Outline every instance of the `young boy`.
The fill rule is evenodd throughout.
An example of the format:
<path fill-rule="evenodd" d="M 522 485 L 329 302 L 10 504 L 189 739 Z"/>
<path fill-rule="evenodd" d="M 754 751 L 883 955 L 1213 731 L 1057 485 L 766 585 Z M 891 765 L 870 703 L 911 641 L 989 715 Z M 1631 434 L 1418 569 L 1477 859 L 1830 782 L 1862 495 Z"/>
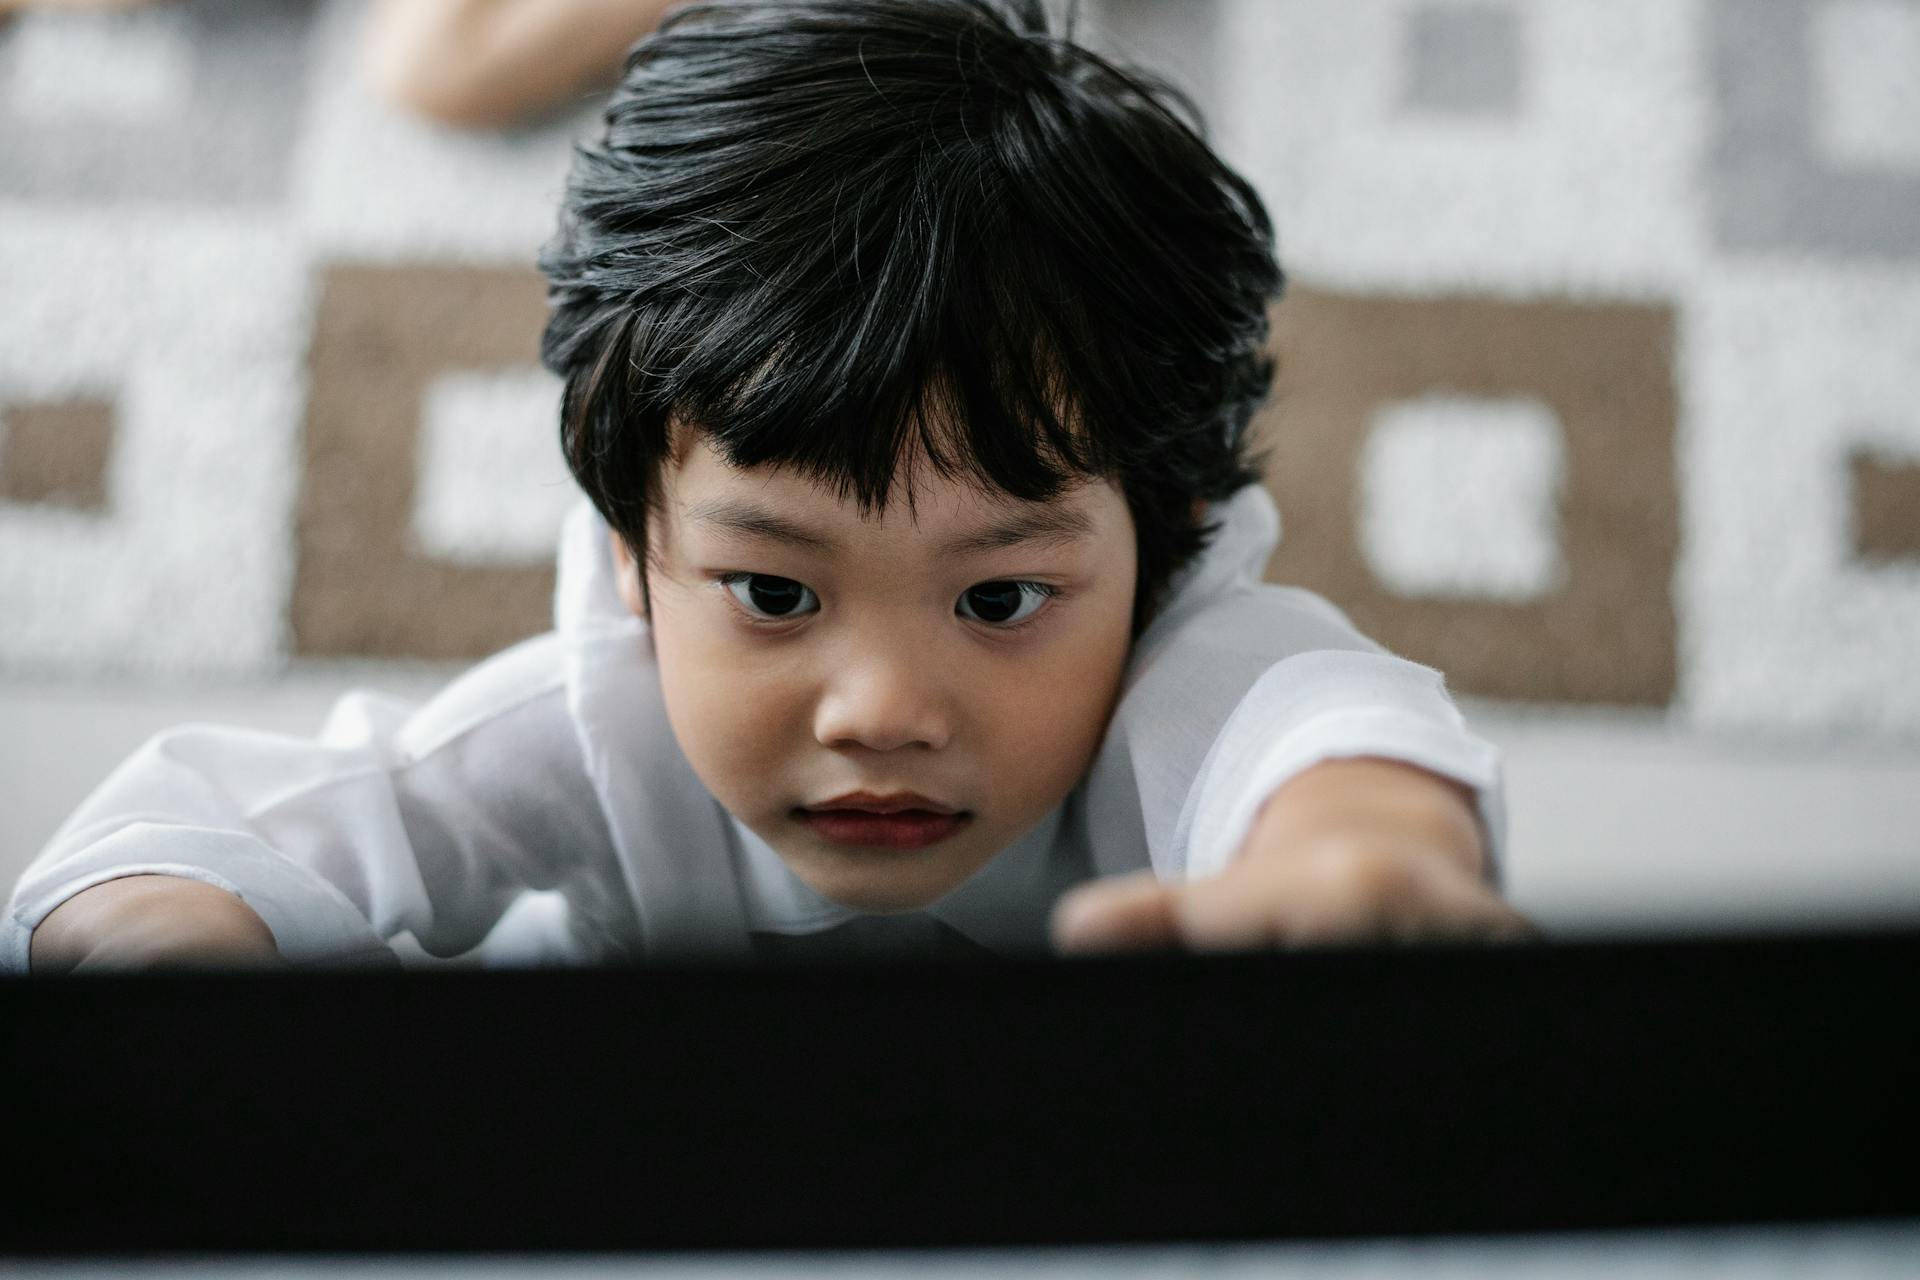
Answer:
<path fill-rule="evenodd" d="M 562 444 L 589 498 L 564 533 L 555 630 L 484 663 L 417 712 L 350 695 L 316 742 L 185 727 L 143 747 L 71 819 L 15 890 L 0 953 L 12 969 L 391 958 L 384 941 L 408 930 L 428 952 L 453 955 L 478 943 L 522 889 L 560 891 L 573 959 L 1186 946 L 1208 948 L 1526 932 L 1491 886 L 1501 826 L 1496 753 L 1466 733 L 1437 673 L 1384 654 L 1320 598 L 1258 581 L 1279 532 L 1245 436 L 1270 381 L 1266 310 L 1282 285 L 1265 211 L 1147 82 L 1049 34 L 1038 4 L 964 0 L 749 0 L 683 11 L 635 50 L 608 109 L 605 139 L 580 151 L 544 265 L 553 309 L 542 357 L 564 381 Z"/>

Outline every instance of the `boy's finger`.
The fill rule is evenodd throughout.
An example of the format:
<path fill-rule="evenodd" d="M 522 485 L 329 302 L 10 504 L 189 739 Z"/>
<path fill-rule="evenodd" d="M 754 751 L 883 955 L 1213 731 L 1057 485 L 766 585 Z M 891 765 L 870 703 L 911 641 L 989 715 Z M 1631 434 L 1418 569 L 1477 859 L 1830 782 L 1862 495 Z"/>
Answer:
<path fill-rule="evenodd" d="M 1198 952 L 1251 950 L 1274 946 L 1283 940 L 1285 931 L 1272 903 L 1249 901 L 1242 883 L 1233 877 L 1217 876 L 1186 883 L 1172 905 L 1179 942 L 1187 948 Z"/>
<path fill-rule="evenodd" d="M 1091 952 L 1176 946 L 1179 934 L 1174 913 L 1174 886 L 1162 885 L 1150 871 L 1098 880 L 1081 885 L 1064 895 L 1055 906 L 1050 924 L 1055 947 L 1062 952 Z"/>
<path fill-rule="evenodd" d="M 1416 941 L 1426 938 L 1489 942 L 1515 942 L 1537 940 L 1540 934 L 1534 925 L 1477 878 L 1441 876 L 1428 885 L 1424 894 L 1407 906 L 1388 933 L 1401 941 Z"/>

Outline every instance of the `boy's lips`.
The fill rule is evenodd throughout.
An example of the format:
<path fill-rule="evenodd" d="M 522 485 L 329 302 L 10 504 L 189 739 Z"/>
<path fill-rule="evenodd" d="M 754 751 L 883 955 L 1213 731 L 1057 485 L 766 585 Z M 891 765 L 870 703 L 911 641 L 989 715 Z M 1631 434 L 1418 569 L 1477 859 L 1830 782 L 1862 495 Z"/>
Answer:
<path fill-rule="evenodd" d="M 870 814 L 886 815 L 916 811 L 922 813 L 949 816 L 960 814 L 960 809 L 911 791 L 902 791 L 883 794 L 865 791 L 857 791 L 839 796 L 816 805 L 806 806 L 805 812 L 851 811 Z"/>
<path fill-rule="evenodd" d="M 803 809 L 798 811 L 798 817 L 818 835 L 831 842 L 843 845 L 908 850 L 927 847 L 951 836 L 970 820 L 970 815 L 963 813 L 940 813 L 916 809 L 904 809 L 885 814 L 853 809 Z"/>

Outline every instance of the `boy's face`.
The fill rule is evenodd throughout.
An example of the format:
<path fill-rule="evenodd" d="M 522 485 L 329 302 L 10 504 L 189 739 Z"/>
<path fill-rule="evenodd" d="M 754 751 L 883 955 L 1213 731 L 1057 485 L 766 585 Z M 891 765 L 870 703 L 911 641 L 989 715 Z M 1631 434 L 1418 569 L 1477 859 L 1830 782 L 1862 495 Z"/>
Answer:
<path fill-rule="evenodd" d="M 918 909 L 955 887 L 1049 813 L 1082 778 L 1103 737 L 1128 656 L 1136 570 L 1135 532 L 1125 499 L 1110 481 L 1085 484 L 1046 504 L 985 497 L 918 464 L 913 476 L 917 521 L 896 484 L 888 507 L 872 519 L 790 470 L 735 469 L 698 437 L 668 470 L 652 525 L 651 628 L 669 718 L 686 758 L 713 794 L 818 893 L 859 910 L 885 912 Z M 913 812 L 875 817 L 828 803 L 853 793 L 918 793 Z M 616 538 L 626 603 L 640 613 L 638 571 Z"/>

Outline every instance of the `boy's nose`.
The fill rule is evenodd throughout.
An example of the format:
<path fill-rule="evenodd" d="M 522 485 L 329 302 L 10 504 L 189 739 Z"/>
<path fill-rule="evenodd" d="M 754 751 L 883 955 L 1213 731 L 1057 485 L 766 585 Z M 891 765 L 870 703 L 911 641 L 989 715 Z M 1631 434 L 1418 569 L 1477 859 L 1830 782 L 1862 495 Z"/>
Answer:
<path fill-rule="evenodd" d="M 938 749 L 946 747 L 952 735 L 952 716 L 941 678 L 929 657 L 908 651 L 851 664 L 831 674 L 815 712 L 815 734 L 820 744 L 831 747 L 859 746 L 884 752 L 915 745 Z"/>

